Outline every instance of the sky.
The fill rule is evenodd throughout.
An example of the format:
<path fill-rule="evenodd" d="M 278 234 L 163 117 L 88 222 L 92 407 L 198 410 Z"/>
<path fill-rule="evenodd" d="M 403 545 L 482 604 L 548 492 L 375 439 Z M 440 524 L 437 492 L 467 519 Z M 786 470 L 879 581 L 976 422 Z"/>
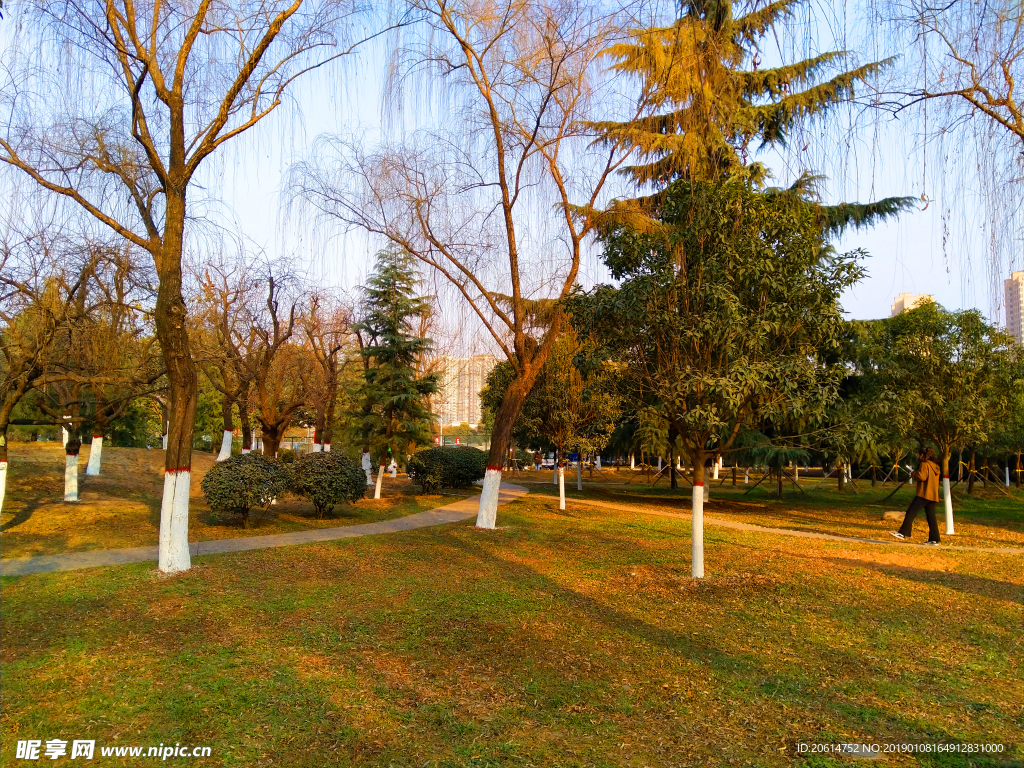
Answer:
<path fill-rule="evenodd" d="M 953 192 L 964 189 L 928 165 L 930 154 L 923 150 L 910 127 L 887 115 L 850 107 L 827 124 L 806 126 L 788 150 L 758 156 L 775 171 L 777 184 L 789 184 L 803 168 L 827 176 L 823 189 L 825 202 L 864 201 L 897 195 L 924 197 L 915 210 L 865 231 L 849 232 L 835 243 L 839 251 L 866 250 L 866 278 L 845 293 L 841 301 L 848 317 L 858 319 L 886 317 L 895 295 L 904 292 L 932 294 L 947 309 L 976 308 L 1001 323 L 1000 281 L 1013 269 L 1024 269 L 1024 249 L 1000 276 L 989 270 L 983 231 L 977 225 L 980 208 L 971 196 Z M 385 50 L 381 45 L 366 47 L 341 70 L 312 76 L 291 91 L 292 102 L 231 144 L 206 169 L 202 178 L 204 201 L 196 210 L 228 229 L 243 230 L 250 250 L 291 257 L 305 265 L 315 283 L 351 290 L 365 279 L 372 264 L 372 253 L 383 244 L 357 232 L 309 232 L 285 205 L 288 172 L 293 162 L 309 158 L 315 137 L 325 134 L 362 132 L 372 142 L 390 130 L 382 119 L 381 98 Z M 837 24 L 834 6 L 809 5 L 811 35 L 805 35 L 803 54 L 838 47 L 837 39 L 849 36 L 844 22 Z M 595 254 L 581 270 L 585 283 L 608 279 Z M 0 24 L 0 46 L 13 27 Z M 436 113 L 420 116 L 425 122 L 445 117 Z M 880 50 L 871 54 L 878 57 L 892 51 Z"/>

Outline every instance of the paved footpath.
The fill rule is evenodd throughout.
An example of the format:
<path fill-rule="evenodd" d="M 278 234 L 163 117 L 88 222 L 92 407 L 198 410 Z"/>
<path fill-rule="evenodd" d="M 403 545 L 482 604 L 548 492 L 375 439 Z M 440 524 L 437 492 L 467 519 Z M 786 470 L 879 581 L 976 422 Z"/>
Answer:
<path fill-rule="evenodd" d="M 789 529 L 773 528 L 727 520 L 704 515 L 704 524 L 743 531 L 831 541 L 864 543 L 897 547 L 914 546 L 909 542 L 900 542 L 894 539 L 889 541 Z M 619 511 L 679 519 L 690 520 L 692 514 L 685 512 L 666 512 L 641 508 L 633 505 L 617 504 L 586 499 L 567 497 L 567 502 L 610 509 Z M 948 550 L 1020 555 L 1024 554 L 1024 548 L 1002 547 L 973 547 L 942 544 L 934 548 L 937 551 Z"/>
<path fill-rule="evenodd" d="M 350 526 L 310 530 L 274 535 L 197 542 L 189 544 L 191 556 L 254 550 L 311 543 L 410 530 L 461 521 L 477 514 L 479 495 L 426 511 L 386 521 Z M 159 559 L 157 546 L 135 548 L 92 551 L 0 560 L 0 576 L 23 575 L 152 561 Z M 499 495 L 499 506 L 515 500 L 529 492 L 524 487 L 502 483 Z"/>
<path fill-rule="evenodd" d="M 476 514 L 480 496 L 473 496 L 445 506 L 396 519 L 360 525 L 312 530 L 265 536 L 218 540 L 190 543 L 190 552 L 192 556 L 263 549 L 418 529 L 464 520 Z M 130 549 L 102 550 L 0 560 L 0 576 L 24 575 L 67 570 L 72 570 L 157 560 L 157 546 Z M 905 543 L 760 526 L 705 516 L 705 524 L 736 530 L 811 539 L 872 544 L 893 547 L 907 547 Z M 668 512 L 646 509 L 635 506 L 568 497 L 567 502 L 631 513 L 689 520 L 691 515 L 685 512 Z M 1024 554 L 1024 548 L 990 548 L 944 545 L 936 549 L 1018 555 Z M 526 487 L 502 483 L 498 505 L 504 505 L 527 494 Z"/>

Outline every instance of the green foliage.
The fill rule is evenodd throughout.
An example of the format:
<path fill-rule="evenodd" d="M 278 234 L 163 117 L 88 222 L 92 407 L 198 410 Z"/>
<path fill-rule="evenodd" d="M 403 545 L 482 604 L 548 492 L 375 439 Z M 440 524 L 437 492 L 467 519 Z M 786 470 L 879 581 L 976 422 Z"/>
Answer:
<path fill-rule="evenodd" d="M 311 453 L 299 456 L 285 466 L 289 490 L 312 501 L 320 519 L 334 510 L 335 505 L 345 501 L 353 503 L 364 497 L 366 489 L 366 477 L 358 462 L 347 456 L 333 452 Z"/>
<path fill-rule="evenodd" d="M 416 295 L 418 282 L 411 257 L 401 250 L 389 249 L 378 253 L 375 271 L 363 290 L 362 320 L 354 326 L 361 341 L 361 352 L 364 362 L 364 380 L 359 396 L 362 407 L 362 417 L 356 428 L 357 436 L 378 458 L 390 452 L 396 456 L 405 455 L 418 444 L 430 443 L 432 417 L 426 405 L 426 397 L 437 390 L 438 383 L 436 374 L 419 375 L 420 360 L 431 350 L 431 339 L 419 336 L 418 325 L 431 311 L 429 301 Z"/>
<path fill-rule="evenodd" d="M 822 229 L 811 210 L 786 198 L 757 193 L 749 182 L 735 180 L 722 185 L 676 182 L 667 189 L 661 218 L 670 234 L 666 237 L 620 227 L 604 238 L 605 260 L 621 287 L 601 286 L 571 302 L 576 327 L 593 329 L 622 357 L 638 398 L 651 397 L 689 453 L 694 465 L 702 467 L 704 455 L 727 450 L 746 424 L 805 423 L 822 419 L 828 405 L 835 400 L 845 369 L 824 359 L 826 353 L 838 346 L 843 328 L 838 296 L 862 274 L 856 255 L 838 256 L 825 243 Z"/>
<path fill-rule="evenodd" d="M 292 449 L 279 449 L 276 459 L 282 464 L 291 464 L 297 459 L 297 453 Z"/>
<path fill-rule="evenodd" d="M 407 472 L 410 478 L 421 485 L 424 493 L 434 493 L 443 488 L 458 488 L 472 485 L 475 481 L 485 477 L 488 454 L 478 449 L 469 447 L 445 448 L 437 447 L 419 451 L 411 457 L 407 465 Z"/>
<path fill-rule="evenodd" d="M 244 527 L 249 527 L 251 509 L 255 507 L 266 507 L 287 489 L 288 481 L 280 466 L 275 462 L 256 452 L 232 457 L 216 464 L 206 473 L 201 485 L 202 490 L 212 511 L 218 514 L 231 513 L 241 515 Z"/>
<path fill-rule="evenodd" d="M 1024 350 L 1009 335 L 987 324 L 976 310 L 949 312 L 930 302 L 898 315 L 872 324 L 859 348 L 856 360 L 859 376 L 858 405 L 869 413 L 878 430 L 936 448 L 942 462 L 944 473 L 948 473 L 948 458 L 954 449 L 988 443 L 992 440 L 1019 445 L 1024 436 L 1020 433 L 1002 436 L 1005 427 L 1013 429 L 1024 421 L 1021 413 L 1024 384 Z"/>

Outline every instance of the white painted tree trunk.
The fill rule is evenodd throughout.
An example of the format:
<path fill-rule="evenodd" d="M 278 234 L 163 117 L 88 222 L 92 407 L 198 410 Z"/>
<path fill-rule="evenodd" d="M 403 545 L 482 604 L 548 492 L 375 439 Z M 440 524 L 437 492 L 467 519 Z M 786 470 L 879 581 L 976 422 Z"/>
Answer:
<path fill-rule="evenodd" d="M 242 448 L 241 450 L 241 454 L 244 455 L 249 454 L 252 450 L 248 448 Z"/>
<path fill-rule="evenodd" d="M 323 452 L 323 446 L 321 443 L 313 442 L 311 448 L 311 452 L 314 453 Z"/>
<path fill-rule="evenodd" d="M 374 499 L 380 499 L 382 480 L 385 471 L 385 467 L 383 463 L 379 467 L 375 486 Z"/>
<path fill-rule="evenodd" d="M 1008 464 L 1005 468 L 1005 487 L 1008 488 L 1010 487 L 1010 478 L 1009 467 Z"/>
<path fill-rule="evenodd" d="M 104 439 L 102 435 L 93 435 L 90 447 L 90 452 L 86 472 L 86 476 L 99 476 L 101 473 L 102 455 L 102 451 Z"/>
<path fill-rule="evenodd" d="M 8 463 L 7 461 L 0 461 L 0 510 L 2 512 L 5 494 L 6 478 Z"/>
<path fill-rule="evenodd" d="M 331 444 L 328 442 L 322 444 L 322 451 L 327 453 L 331 452 Z"/>
<path fill-rule="evenodd" d="M 165 452 L 167 450 L 168 442 L 168 436 L 166 432 L 162 435 L 162 447 Z"/>
<path fill-rule="evenodd" d="M 703 515 L 704 495 L 704 487 L 702 483 L 693 485 L 692 494 L 692 567 L 691 574 L 693 578 L 704 578 Z"/>
<path fill-rule="evenodd" d="M 630 454 L 630 469 L 633 470 L 635 469 L 635 454 Z"/>
<path fill-rule="evenodd" d="M 64 427 L 61 428 L 62 434 L 62 444 L 65 448 L 69 440 L 69 434 L 68 430 Z"/>
<path fill-rule="evenodd" d="M 219 462 L 230 458 L 231 454 L 233 434 L 232 431 L 224 430 L 222 434 L 222 442 L 220 450 L 216 460 Z"/>
<path fill-rule="evenodd" d="M 361 466 L 366 475 L 367 486 L 373 485 L 371 457 L 368 451 L 363 451 L 361 459 Z"/>
<path fill-rule="evenodd" d="M 952 498 L 949 479 L 948 475 L 943 477 L 942 484 L 944 500 L 946 531 L 946 535 L 955 535 Z"/>
<path fill-rule="evenodd" d="M 188 570 L 191 564 L 188 540 L 189 500 L 190 486 L 190 469 L 165 472 L 159 539 L 158 568 L 162 573 L 173 573 Z"/>
<path fill-rule="evenodd" d="M 79 502 L 78 476 L 78 454 L 66 454 L 65 473 L 65 487 L 64 502 Z"/>
<path fill-rule="evenodd" d="M 749 484 L 749 467 L 747 467 L 746 469 L 745 467 L 744 478 L 744 485 Z"/>
<path fill-rule="evenodd" d="M 662 470 L 662 459 L 659 455 L 658 459 L 658 463 L 657 468 L 659 472 Z"/>
<path fill-rule="evenodd" d="M 595 462 L 595 466 L 597 471 L 601 471 L 602 467 L 600 454 L 599 453 L 596 457 Z"/>
<path fill-rule="evenodd" d="M 713 464 L 713 480 L 719 480 L 719 461 L 716 459 Z"/>
<path fill-rule="evenodd" d="M 480 497 L 476 527 L 483 529 L 494 529 L 496 524 L 496 516 L 502 472 L 499 467 L 487 467 Z"/>
<path fill-rule="evenodd" d="M 794 465 L 794 477 L 796 482 L 800 481 L 799 480 L 799 467 L 798 465 Z"/>
<path fill-rule="evenodd" d="M 577 463 L 577 491 L 583 491 L 582 478 L 582 460 Z M 600 469 L 599 465 L 597 469 Z M 599 462 L 599 456 L 598 459 Z"/>
<path fill-rule="evenodd" d="M 565 510 L 565 496 L 564 473 L 564 469 L 560 463 L 557 470 L 559 491 L 559 509 L 563 511 Z"/>
<path fill-rule="evenodd" d="M 678 471 L 682 469 L 681 464 L 681 456 L 677 456 L 676 469 Z"/>
<path fill-rule="evenodd" d="M 396 478 L 397 474 L 397 464 L 393 459 L 388 468 L 390 478 Z"/>

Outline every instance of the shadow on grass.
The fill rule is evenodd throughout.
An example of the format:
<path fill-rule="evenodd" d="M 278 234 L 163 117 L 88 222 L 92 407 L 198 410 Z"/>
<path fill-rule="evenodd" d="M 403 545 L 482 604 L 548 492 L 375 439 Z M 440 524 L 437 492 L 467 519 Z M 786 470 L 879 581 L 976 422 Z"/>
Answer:
<path fill-rule="evenodd" d="M 20 525 L 28 521 L 36 510 L 45 503 L 49 502 L 49 498 L 38 497 L 24 503 L 20 510 L 8 521 L 0 526 L 0 532 L 7 531 Z"/>
<path fill-rule="evenodd" d="M 919 568 L 838 557 L 825 557 L 824 559 L 851 567 L 872 569 L 884 575 L 908 580 L 930 585 L 945 587 L 970 594 L 1024 605 L 1024 599 L 1020 585 L 1010 582 L 987 578 L 958 572 L 950 573 Z"/>

